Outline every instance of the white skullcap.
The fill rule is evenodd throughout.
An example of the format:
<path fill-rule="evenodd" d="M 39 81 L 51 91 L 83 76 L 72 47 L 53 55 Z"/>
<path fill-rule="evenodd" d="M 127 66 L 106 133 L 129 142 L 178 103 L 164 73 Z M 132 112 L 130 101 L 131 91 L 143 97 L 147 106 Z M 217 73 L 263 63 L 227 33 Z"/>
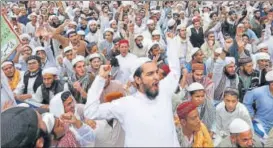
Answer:
<path fill-rule="evenodd" d="M 237 28 L 239 27 L 243 27 L 245 26 L 241 23 L 239 24 L 238 24 Z"/>
<path fill-rule="evenodd" d="M 182 28 L 186 28 L 186 25 L 185 24 L 181 24 L 177 26 L 177 30 L 181 30 Z"/>
<path fill-rule="evenodd" d="M 33 53 L 37 54 L 38 51 L 45 51 L 45 48 L 41 46 L 39 46 L 35 48 L 34 49 L 35 52 Z"/>
<path fill-rule="evenodd" d="M 154 23 L 155 22 L 151 19 L 150 18 L 147 22 L 147 25 L 150 25 Z"/>
<path fill-rule="evenodd" d="M 22 33 L 19 37 L 21 41 L 23 39 L 26 38 L 30 41 L 31 39 L 30 35 L 26 33 L 25 33 L 23 35 Z"/>
<path fill-rule="evenodd" d="M 79 55 L 77 56 L 75 56 L 77 57 L 72 60 L 72 66 L 74 67 L 76 63 L 80 62 L 82 62 L 80 61 L 85 62 L 85 58 L 83 56 Z"/>
<path fill-rule="evenodd" d="M 191 52 L 191 56 L 192 56 L 201 49 L 196 47 L 192 49 Z"/>
<path fill-rule="evenodd" d="M 195 83 L 190 84 L 187 89 L 187 91 L 192 92 L 193 91 L 200 90 L 204 90 L 204 86 L 201 84 L 197 82 L 193 82 Z"/>
<path fill-rule="evenodd" d="M 159 43 L 157 42 L 154 42 L 150 43 L 148 47 L 148 50 L 149 52 L 154 45 L 159 45 Z"/>
<path fill-rule="evenodd" d="M 98 53 L 94 53 L 88 56 L 88 61 L 89 61 L 95 58 L 99 58 L 100 60 L 100 55 Z"/>
<path fill-rule="evenodd" d="M 110 25 L 115 22 L 117 21 L 115 20 L 111 20 L 109 23 Z"/>
<path fill-rule="evenodd" d="M 230 133 L 237 134 L 251 130 L 250 129 L 250 127 L 247 122 L 239 118 L 234 119 L 231 123 L 230 122 L 229 129 Z"/>
<path fill-rule="evenodd" d="M 104 34 L 106 32 L 110 32 L 114 33 L 114 29 L 110 28 L 106 28 L 104 31 Z"/>
<path fill-rule="evenodd" d="M 265 76 L 266 81 L 270 82 L 273 81 L 273 70 L 272 70 L 268 72 L 267 72 Z"/>
<path fill-rule="evenodd" d="M 133 82 L 134 82 L 134 75 L 137 69 L 147 62 L 150 62 L 152 60 L 146 57 L 141 57 L 137 59 L 134 61 L 133 67 L 132 65 L 131 70 L 131 74 L 129 78 L 130 81 Z"/>
<path fill-rule="evenodd" d="M 152 35 L 161 35 L 159 30 L 154 30 L 152 33 Z"/>
<path fill-rule="evenodd" d="M 74 8 L 76 9 L 73 9 L 74 14 L 76 11 L 80 11 L 80 9 L 78 8 Z"/>
<path fill-rule="evenodd" d="M 170 27 L 174 25 L 175 25 L 176 21 L 175 20 L 171 18 L 168 22 L 167 24 L 169 28 Z"/>
<path fill-rule="evenodd" d="M 142 37 L 144 36 L 141 34 L 135 34 L 134 37 L 135 40 L 137 37 L 143 36 Z"/>
<path fill-rule="evenodd" d="M 235 58 L 233 57 L 226 57 L 225 60 L 225 66 L 226 66 L 232 63 L 235 63 Z"/>
<path fill-rule="evenodd" d="M 10 61 L 5 61 L 1 64 L 1 68 L 2 68 L 7 65 L 12 65 L 14 64 Z"/>
<path fill-rule="evenodd" d="M 260 43 L 257 47 L 258 50 L 265 48 L 268 48 L 268 45 L 265 43 Z"/>
<path fill-rule="evenodd" d="M 37 14 L 34 12 L 33 12 L 28 16 L 33 17 L 31 16 L 36 16 L 37 18 Z"/>
<path fill-rule="evenodd" d="M 66 35 L 67 35 L 71 32 L 76 30 L 75 29 L 69 29 L 66 31 Z"/>
<path fill-rule="evenodd" d="M 57 75 L 58 69 L 55 67 L 50 67 L 43 69 L 42 74 L 43 75 L 48 74 Z"/>
<path fill-rule="evenodd" d="M 74 21 L 70 21 L 69 24 L 77 26 L 77 23 Z"/>
<path fill-rule="evenodd" d="M 78 32 L 77 30 L 77 34 L 80 35 L 85 35 L 85 32 L 83 30 L 79 30 Z"/>
<path fill-rule="evenodd" d="M 161 12 L 158 10 L 152 10 L 152 13 L 156 14 Z"/>
<path fill-rule="evenodd" d="M 96 24 L 97 26 L 98 22 L 95 20 L 91 20 L 88 22 L 88 26 L 90 26 L 92 24 Z"/>
<path fill-rule="evenodd" d="M 261 60 L 270 60 L 270 55 L 268 53 L 262 52 L 257 53 L 255 54 L 256 60 L 256 61 Z"/>
<path fill-rule="evenodd" d="M 223 52 L 223 48 L 219 47 L 220 48 L 216 48 L 214 52 L 219 53 L 217 54 L 221 54 Z"/>
<path fill-rule="evenodd" d="M 69 51 L 73 50 L 73 47 L 72 46 L 68 46 L 64 48 L 64 52 L 65 54 L 68 50 Z"/>
<path fill-rule="evenodd" d="M 48 113 L 43 113 L 42 116 L 42 118 L 45 123 L 47 130 L 48 133 L 51 133 L 54 127 L 55 123 L 55 119 L 53 115 L 54 114 Z"/>

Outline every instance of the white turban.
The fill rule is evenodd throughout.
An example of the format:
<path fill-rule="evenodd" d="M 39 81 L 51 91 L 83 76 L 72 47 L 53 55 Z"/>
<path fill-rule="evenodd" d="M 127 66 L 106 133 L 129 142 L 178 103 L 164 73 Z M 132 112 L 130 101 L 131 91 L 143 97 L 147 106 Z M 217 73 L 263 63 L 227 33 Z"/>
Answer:
<path fill-rule="evenodd" d="M 55 119 L 53 115 L 54 114 L 48 113 L 43 113 L 42 115 L 42 119 L 45 123 L 47 128 L 47 132 L 50 133 L 51 133 L 54 127 L 55 123 Z"/>
<path fill-rule="evenodd" d="M 260 43 L 257 47 L 258 50 L 265 48 L 268 48 L 268 45 L 265 43 Z"/>
<path fill-rule="evenodd" d="M 7 65 L 15 65 L 10 61 L 5 61 L 1 64 L 1 68 L 2 68 Z"/>
<path fill-rule="evenodd" d="M 225 60 L 225 66 L 226 66 L 232 63 L 235 63 L 235 58 L 233 57 L 226 57 Z"/>
<path fill-rule="evenodd" d="M 81 61 L 84 62 L 85 62 L 85 58 L 83 56 L 79 55 L 77 56 L 75 56 L 77 57 L 72 60 L 72 66 L 74 67 L 75 64 Z"/>
<path fill-rule="evenodd" d="M 270 70 L 272 71 L 267 72 L 265 76 L 266 81 L 271 82 L 269 81 L 273 81 L 273 70 Z"/>
<path fill-rule="evenodd" d="M 256 61 L 261 60 L 270 60 L 270 55 L 268 53 L 262 52 L 257 53 L 255 54 L 256 60 Z"/>
<path fill-rule="evenodd" d="M 59 70 L 55 67 L 48 67 L 50 68 L 43 69 L 42 74 L 43 75 L 48 74 L 57 75 L 58 71 Z"/>
<path fill-rule="evenodd" d="M 61 96 L 63 92 L 61 92 L 57 94 L 50 100 L 49 107 L 49 112 L 53 114 L 54 116 L 59 117 L 63 114 L 65 113 L 63 102 L 61 98 Z"/>
<path fill-rule="evenodd" d="M 22 33 L 19 37 L 21 41 L 23 39 L 26 38 L 30 41 L 31 39 L 30 35 L 26 33 L 25 33 L 23 35 Z"/>
<path fill-rule="evenodd" d="M 248 131 L 250 130 L 250 127 L 247 122 L 239 118 L 234 119 L 230 124 L 229 127 L 230 133 L 236 134 Z"/>

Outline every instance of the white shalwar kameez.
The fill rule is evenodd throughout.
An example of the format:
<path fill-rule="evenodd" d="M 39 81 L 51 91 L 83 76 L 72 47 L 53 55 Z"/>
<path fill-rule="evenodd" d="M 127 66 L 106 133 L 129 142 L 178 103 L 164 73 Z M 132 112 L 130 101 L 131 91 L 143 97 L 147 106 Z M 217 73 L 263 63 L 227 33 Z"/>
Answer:
<path fill-rule="evenodd" d="M 138 91 L 133 95 L 122 98 L 115 100 L 110 103 L 106 103 L 100 104 L 100 94 L 103 90 L 105 83 L 105 79 L 99 76 L 96 77 L 91 87 L 88 92 L 87 101 L 84 112 L 86 118 L 93 119 L 112 119 L 114 118 L 118 120 L 122 126 L 125 132 L 125 147 L 143 147 L 141 146 L 150 147 L 179 147 L 179 145 L 176 132 L 173 118 L 172 105 L 172 96 L 175 91 L 177 87 L 180 75 L 181 74 L 180 69 L 179 59 L 177 55 L 177 47 L 174 41 L 167 45 L 170 50 L 167 50 L 168 62 L 170 66 L 171 72 L 164 79 L 160 81 L 159 86 L 159 94 L 154 100 L 150 100 L 146 95 Z"/>

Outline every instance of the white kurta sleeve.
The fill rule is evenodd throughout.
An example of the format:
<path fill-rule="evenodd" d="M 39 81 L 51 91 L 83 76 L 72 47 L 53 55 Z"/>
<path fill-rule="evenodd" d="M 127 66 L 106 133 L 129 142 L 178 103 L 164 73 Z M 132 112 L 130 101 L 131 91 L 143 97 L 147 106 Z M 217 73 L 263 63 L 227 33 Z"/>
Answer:
<path fill-rule="evenodd" d="M 170 98 L 165 98 L 171 100 L 171 98 L 171 97 L 177 88 L 179 80 L 181 73 L 180 67 L 180 63 L 178 55 L 177 47 L 179 47 L 178 42 L 177 42 L 173 39 L 167 39 L 168 44 L 167 51 L 167 57 L 170 70 L 170 72 L 161 82 L 160 80 L 159 86 L 159 90 L 162 91 L 167 94 Z"/>
<path fill-rule="evenodd" d="M 34 99 L 38 101 L 36 102 L 42 102 L 43 101 L 42 90 L 40 85 L 37 89 L 37 90 L 34 97 L 36 98 Z M 33 98 L 33 97 L 32 96 L 32 98 Z"/>
<path fill-rule="evenodd" d="M 225 61 L 221 59 L 217 59 L 215 63 L 214 62 L 213 73 L 212 79 L 215 85 L 214 84 L 215 88 L 217 88 L 220 81 L 222 77 L 224 65 L 225 63 Z"/>
<path fill-rule="evenodd" d="M 25 78 L 21 77 L 21 79 L 16 88 L 13 92 L 17 95 L 19 95 L 23 94 L 24 89 L 25 87 L 23 79 Z"/>
<path fill-rule="evenodd" d="M 95 133 L 93 129 L 89 126 L 83 123 L 82 127 L 78 129 L 75 128 L 77 132 L 77 134 L 76 138 L 78 142 L 80 145 L 81 146 L 85 146 L 89 147 L 90 146 L 94 146 L 95 140 Z"/>
<path fill-rule="evenodd" d="M 85 118 L 90 119 L 99 119 L 97 120 L 104 119 L 111 119 L 115 118 L 119 120 L 121 123 L 122 119 L 122 113 L 121 109 L 122 103 L 120 103 L 122 100 L 122 98 L 114 101 L 110 103 L 106 103 L 100 104 L 100 96 L 102 92 L 105 85 L 105 79 L 99 76 L 96 76 L 96 77 L 89 90 L 88 89 L 87 101 L 84 108 L 84 114 Z"/>

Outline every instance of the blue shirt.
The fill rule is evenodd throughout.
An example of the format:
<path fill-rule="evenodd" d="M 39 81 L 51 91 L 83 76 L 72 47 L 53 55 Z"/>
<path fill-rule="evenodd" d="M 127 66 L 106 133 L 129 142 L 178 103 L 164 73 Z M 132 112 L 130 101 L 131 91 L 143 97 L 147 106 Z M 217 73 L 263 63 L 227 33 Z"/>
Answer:
<path fill-rule="evenodd" d="M 253 91 L 248 91 L 245 96 L 244 99 L 243 103 L 245 104 L 252 118 L 253 117 L 261 121 L 261 123 L 267 134 L 273 126 L 273 97 L 271 93 L 270 94 L 269 86 L 267 85 L 251 90 Z M 252 106 L 254 102 L 256 103 L 256 106 L 257 110 L 255 115 L 254 111 L 253 106 Z"/>

